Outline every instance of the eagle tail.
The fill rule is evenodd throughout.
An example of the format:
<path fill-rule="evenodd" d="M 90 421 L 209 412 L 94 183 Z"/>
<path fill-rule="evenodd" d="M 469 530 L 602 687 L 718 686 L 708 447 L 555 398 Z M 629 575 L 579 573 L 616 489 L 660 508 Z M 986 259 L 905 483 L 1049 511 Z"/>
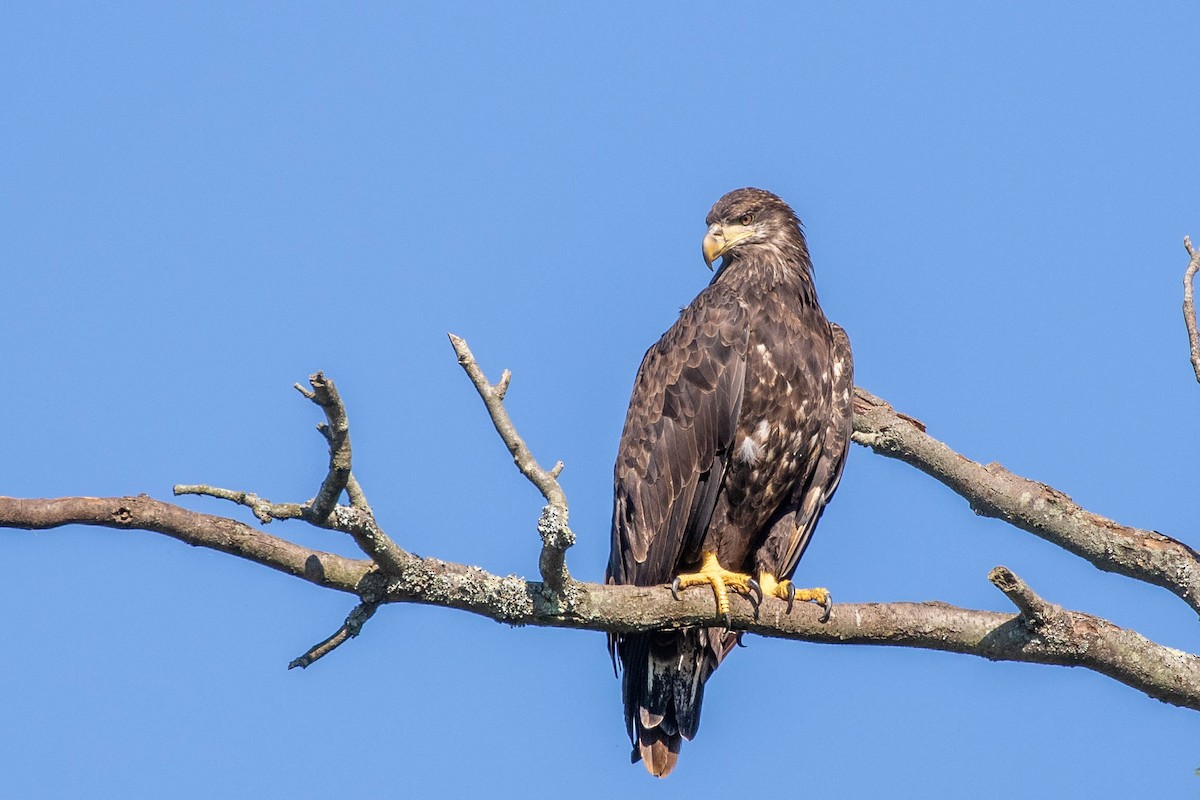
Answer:
<path fill-rule="evenodd" d="M 660 728 L 644 729 L 639 727 L 637 745 L 631 757 L 633 761 L 642 760 L 648 772 L 655 777 L 666 777 L 674 768 L 677 762 L 682 738 L 679 734 L 667 735 Z"/>
<path fill-rule="evenodd" d="M 641 760 L 652 775 L 663 778 L 675 768 L 683 739 L 692 739 L 698 729 L 704 684 L 725 652 L 723 631 L 716 629 L 689 629 L 684 631 L 668 632 L 663 631 L 622 636 L 617 645 L 624 668 L 623 691 L 627 729 L 633 745 L 631 759 L 634 763 Z M 717 648 L 709 645 L 713 634 L 717 635 Z"/>

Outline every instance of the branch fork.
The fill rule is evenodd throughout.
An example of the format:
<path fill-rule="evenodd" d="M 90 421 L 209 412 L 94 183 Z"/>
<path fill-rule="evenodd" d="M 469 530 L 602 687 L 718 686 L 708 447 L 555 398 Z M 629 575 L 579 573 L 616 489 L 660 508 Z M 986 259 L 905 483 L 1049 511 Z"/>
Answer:
<path fill-rule="evenodd" d="M 309 377 L 310 390 L 298 384 L 293 385 L 303 396 L 322 409 L 327 419 L 316 427 L 328 444 L 329 456 L 327 471 L 314 497 L 305 503 L 273 503 L 250 492 L 232 490 L 201 484 L 174 486 L 174 495 L 204 495 L 247 506 L 264 525 L 275 519 L 300 519 L 314 525 L 348 534 L 381 572 L 390 575 L 400 575 L 414 558 L 397 545 L 379 526 L 362 488 L 352 473 L 352 453 L 347 413 L 334 382 L 320 371 Z M 362 626 L 374 613 L 379 601 L 364 594 L 360 603 L 337 632 L 289 664 L 289 668 L 307 666 L 358 634 Z M 348 497 L 349 505 L 337 504 L 343 493 Z"/>

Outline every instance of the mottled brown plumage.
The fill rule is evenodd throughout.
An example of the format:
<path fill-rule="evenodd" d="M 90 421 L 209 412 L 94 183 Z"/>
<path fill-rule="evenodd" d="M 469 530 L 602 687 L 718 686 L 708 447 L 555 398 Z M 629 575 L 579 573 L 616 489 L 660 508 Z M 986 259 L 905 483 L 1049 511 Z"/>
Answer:
<path fill-rule="evenodd" d="M 725 256 L 718 273 L 642 360 L 635 383 L 616 462 L 612 547 L 606 580 L 617 584 L 658 585 L 698 568 L 703 552 L 715 552 L 721 566 L 730 571 L 790 578 L 841 475 L 851 429 L 852 363 L 846 332 L 828 322 L 818 304 L 806 242 L 794 212 L 774 194 L 756 189 L 740 189 L 721 197 L 709 213 L 705 257 Z M 736 634 L 715 627 L 617 636 L 609 642 L 622 663 L 626 725 L 633 744 L 633 760 L 644 759 L 650 773 L 663 776 L 674 767 L 682 740 L 696 734 L 705 681 L 736 642 Z"/>

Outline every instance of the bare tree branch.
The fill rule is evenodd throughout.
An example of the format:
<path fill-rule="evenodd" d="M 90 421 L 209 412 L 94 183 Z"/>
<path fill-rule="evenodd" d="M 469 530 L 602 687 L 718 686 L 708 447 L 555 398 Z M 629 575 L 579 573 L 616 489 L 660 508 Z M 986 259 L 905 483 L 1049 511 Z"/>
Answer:
<path fill-rule="evenodd" d="M 538 529 L 544 543 L 539 559 L 539 569 L 546 585 L 555 592 L 561 591 L 572 582 L 565 563 L 565 550 L 575 543 L 575 536 L 568 526 L 568 508 L 565 494 L 556 478 L 564 467 L 560 460 L 548 472 L 540 466 L 515 428 L 503 404 L 503 400 L 511 380 L 511 373 L 505 369 L 497 385 L 490 384 L 464 340 L 453 334 L 448 334 L 459 362 L 482 398 L 497 431 L 511 454 L 518 469 L 541 493 L 547 502 L 538 524 Z"/>
<path fill-rule="evenodd" d="M 1159 533 L 1123 525 L 1077 506 L 1067 495 L 1047 485 L 1014 474 L 995 462 L 985 465 L 970 460 L 927 434 L 922 423 L 895 411 L 889 404 L 857 386 L 853 440 L 877 453 L 906 462 L 938 480 L 968 501 L 976 514 L 1001 519 L 1084 558 L 1098 568 L 1167 588 L 1200 612 L 1200 554 L 1183 543 Z"/>
<path fill-rule="evenodd" d="M 364 601 L 338 632 L 292 663 L 305 666 L 353 636 L 369 615 L 367 607 L 383 603 L 412 602 L 461 609 L 510 624 L 625 632 L 714 624 L 720 622 L 712 597 L 704 593 L 685 594 L 676 602 L 666 587 L 609 586 L 575 582 L 567 596 L 548 592 L 543 584 L 435 559 L 410 556 L 401 575 L 383 576 L 370 563 L 311 550 L 274 538 L 235 521 L 204 515 L 142 496 L 134 498 L 0 499 L 0 526 L 40 530 L 74 523 L 160 532 L 186 542 L 237 555 L 322 585 L 364 596 Z M 1023 614 L 1034 605 L 1046 622 L 1031 626 L 1024 616 L 960 608 L 942 603 L 837 604 L 824 624 L 818 607 L 799 606 L 789 615 L 784 601 L 767 597 L 757 617 L 750 602 L 739 596 L 732 598 L 732 627 L 770 637 L 828 643 L 904 646 L 975 655 L 993 660 L 1080 666 L 1099 672 L 1165 702 L 1200 710 L 1200 657 L 1162 646 L 1104 620 L 1037 601 L 1018 600 Z M 1009 597 L 1035 597 L 1012 575 Z"/>
<path fill-rule="evenodd" d="M 1188 334 L 1190 354 L 1190 359 L 1197 381 L 1200 382 L 1200 332 L 1197 327 L 1197 319 L 1194 298 L 1194 280 L 1197 273 L 1200 269 L 1200 252 L 1193 248 L 1190 237 L 1185 236 L 1184 241 L 1185 248 L 1190 258 L 1189 264 L 1183 280 L 1184 288 L 1183 313 Z"/>
<path fill-rule="evenodd" d="M 354 594 L 360 594 L 360 585 L 373 568 L 371 561 L 350 559 L 334 554 L 310 549 L 262 532 L 236 520 L 200 513 L 142 495 L 134 497 L 69 497 L 50 499 L 24 499 L 0 497 L 0 527 L 39 530 L 74 524 L 153 531 L 195 546 L 201 546 L 247 559 L 324 587 Z"/>

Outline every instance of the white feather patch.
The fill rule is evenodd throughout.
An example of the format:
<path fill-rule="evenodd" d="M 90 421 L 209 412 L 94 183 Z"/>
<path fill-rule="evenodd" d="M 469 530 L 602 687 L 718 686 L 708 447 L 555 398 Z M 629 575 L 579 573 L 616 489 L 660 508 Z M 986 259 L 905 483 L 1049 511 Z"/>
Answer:
<path fill-rule="evenodd" d="M 749 465 L 755 465 L 759 458 L 761 450 L 760 446 L 750 437 L 745 437 L 742 442 L 738 450 L 738 456 L 741 461 Z"/>

